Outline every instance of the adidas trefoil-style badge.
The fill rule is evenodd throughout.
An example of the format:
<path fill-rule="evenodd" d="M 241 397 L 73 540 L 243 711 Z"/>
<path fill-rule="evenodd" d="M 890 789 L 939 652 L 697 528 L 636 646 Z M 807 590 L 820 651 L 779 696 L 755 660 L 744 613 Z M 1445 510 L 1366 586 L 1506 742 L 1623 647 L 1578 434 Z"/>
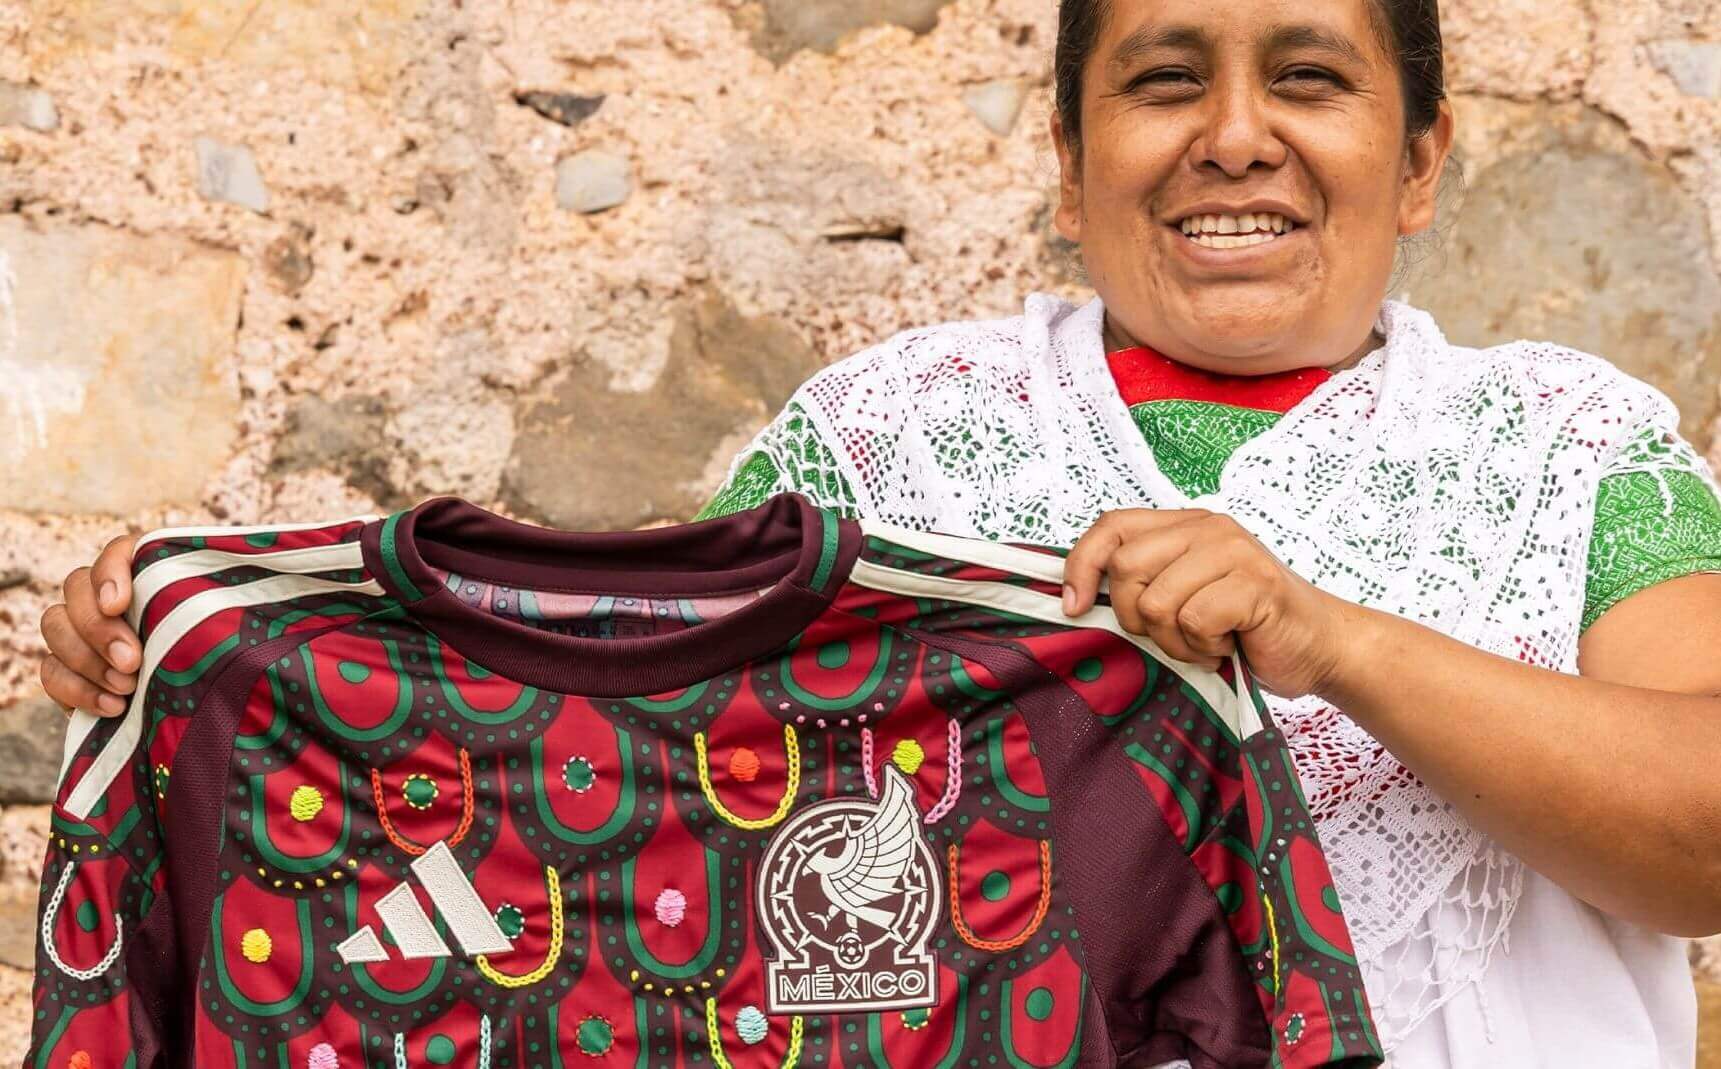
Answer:
<path fill-rule="evenodd" d="M 934 854 L 924 838 L 911 784 L 899 770 L 887 763 L 878 801 L 855 797 L 834 798 L 810 805 L 781 825 L 764 850 L 755 891 L 761 936 L 777 953 L 767 964 L 767 1008 L 773 1014 L 879 1011 L 936 1005 L 937 966 L 926 946 L 943 908 L 944 889 Z"/>

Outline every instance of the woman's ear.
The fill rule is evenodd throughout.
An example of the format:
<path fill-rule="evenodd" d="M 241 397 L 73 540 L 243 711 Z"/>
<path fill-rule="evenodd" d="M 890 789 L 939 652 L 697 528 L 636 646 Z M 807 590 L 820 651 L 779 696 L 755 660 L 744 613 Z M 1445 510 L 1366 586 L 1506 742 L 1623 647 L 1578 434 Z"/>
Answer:
<path fill-rule="evenodd" d="M 1060 175 L 1059 205 L 1054 215 L 1054 224 L 1059 234 L 1068 241 L 1079 244 L 1081 240 L 1081 194 L 1080 161 L 1066 137 L 1060 114 L 1054 108 L 1050 118 L 1050 132 L 1059 157 Z"/>
<path fill-rule="evenodd" d="M 1422 232 L 1432 226 L 1435 220 L 1437 195 L 1441 177 L 1451 153 L 1455 130 L 1455 118 L 1449 101 L 1441 100 L 1436 119 L 1426 134 L 1412 140 L 1409 146 L 1403 193 L 1400 202 L 1398 230 L 1401 235 L 1407 236 Z"/>

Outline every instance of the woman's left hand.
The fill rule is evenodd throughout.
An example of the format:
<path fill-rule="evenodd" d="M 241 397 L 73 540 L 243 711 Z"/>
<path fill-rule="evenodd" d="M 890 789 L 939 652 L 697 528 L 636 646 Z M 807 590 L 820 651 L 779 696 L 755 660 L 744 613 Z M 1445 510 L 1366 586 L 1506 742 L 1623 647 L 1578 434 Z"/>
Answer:
<path fill-rule="evenodd" d="M 1294 573 L 1230 517 L 1201 510 L 1124 509 L 1106 512 L 1078 541 L 1066 559 L 1064 611 L 1076 616 L 1092 607 L 1103 575 L 1108 579 L 1112 607 L 1123 629 L 1152 638 L 1170 657 L 1216 668 L 1240 642 L 1250 667 L 1263 687 L 1289 699 L 1318 691 L 1336 669 L 1354 606 L 1321 591 Z"/>

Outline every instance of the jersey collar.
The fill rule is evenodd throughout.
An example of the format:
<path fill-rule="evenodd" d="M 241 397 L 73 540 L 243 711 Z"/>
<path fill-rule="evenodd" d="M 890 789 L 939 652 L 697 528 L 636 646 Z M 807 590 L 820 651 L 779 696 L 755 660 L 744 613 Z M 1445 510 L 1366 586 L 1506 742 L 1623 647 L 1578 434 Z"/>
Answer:
<path fill-rule="evenodd" d="M 858 526 L 790 491 L 748 510 L 697 522 L 637 531 L 567 532 L 510 520 L 457 497 L 441 496 L 365 525 L 360 540 L 368 572 L 415 621 L 485 669 L 543 689 L 601 697 L 645 696 L 683 689 L 779 649 L 826 610 L 851 571 L 862 541 Z M 769 588 L 768 592 L 723 616 L 676 631 L 646 637 L 602 639 L 555 634 L 469 606 L 445 586 L 433 567 L 508 586 L 664 598 L 699 596 Z"/>

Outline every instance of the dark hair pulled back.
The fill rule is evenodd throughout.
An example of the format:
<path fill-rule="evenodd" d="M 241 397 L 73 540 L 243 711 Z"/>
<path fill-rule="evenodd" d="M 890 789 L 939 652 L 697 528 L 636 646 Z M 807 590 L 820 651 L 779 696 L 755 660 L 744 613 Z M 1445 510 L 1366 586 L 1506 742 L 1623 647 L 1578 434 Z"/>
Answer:
<path fill-rule="evenodd" d="M 1435 123 L 1445 92 L 1443 48 L 1438 0 L 1366 0 L 1376 30 L 1389 52 L 1397 56 L 1405 107 L 1407 139 L 1423 136 Z M 1069 145 L 1079 154 L 1081 142 L 1081 103 L 1083 75 L 1111 9 L 1111 0 L 1060 0 L 1058 37 L 1054 57 L 1056 104 Z"/>

